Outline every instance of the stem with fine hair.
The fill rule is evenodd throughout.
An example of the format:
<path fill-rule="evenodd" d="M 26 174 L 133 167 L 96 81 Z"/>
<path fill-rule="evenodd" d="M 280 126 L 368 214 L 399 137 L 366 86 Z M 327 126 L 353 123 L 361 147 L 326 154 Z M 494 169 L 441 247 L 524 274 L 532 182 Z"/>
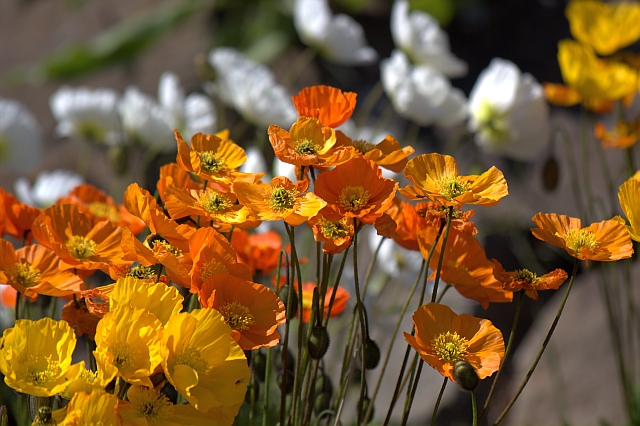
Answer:
<path fill-rule="evenodd" d="M 474 426 L 478 426 L 478 417 L 477 406 L 476 393 L 474 389 L 472 392 L 472 403 L 473 417 L 473 421 L 472 425 Z"/>
<path fill-rule="evenodd" d="M 492 425 L 496 426 L 502 422 L 527 384 L 543 354 L 551 338 L 559 320 L 571 290 L 577 271 L 580 259 L 576 258 L 574 264 L 572 274 L 563 299 L 559 307 L 553 322 L 541 347 L 532 365 L 516 393 L 498 418 Z"/>
<path fill-rule="evenodd" d="M 270 381 L 272 356 L 273 348 L 267 348 L 265 376 L 264 384 L 263 413 L 262 422 L 262 426 L 267 426 L 269 407 Z"/>
<path fill-rule="evenodd" d="M 522 290 L 520 291 L 517 305 L 508 342 L 503 359 L 496 376 L 493 382 L 488 396 L 483 408 L 480 418 L 479 422 L 482 422 L 488 412 L 488 408 L 490 404 L 497 386 L 497 384 L 500 378 L 507 359 L 513 344 L 515 333 L 516 328 L 522 304 L 524 298 Z"/>
<path fill-rule="evenodd" d="M 448 382 L 448 377 L 445 377 L 434 407 L 434 408 L 431 421 L 431 426 L 435 426 L 435 423 L 438 409 L 445 389 Z"/>
<path fill-rule="evenodd" d="M 353 219 L 354 232 L 353 247 L 354 245 L 353 258 L 354 281 L 357 303 L 358 316 L 360 324 L 361 338 L 361 374 L 360 401 L 364 400 L 366 388 L 365 368 L 366 348 L 366 342 L 368 337 L 366 329 L 366 325 L 364 315 L 364 306 L 362 301 L 362 297 L 360 293 L 358 274 L 357 252 L 358 234 L 358 218 Z M 355 425 L 359 425 L 363 416 L 358 412 L 358 419 Z"/>

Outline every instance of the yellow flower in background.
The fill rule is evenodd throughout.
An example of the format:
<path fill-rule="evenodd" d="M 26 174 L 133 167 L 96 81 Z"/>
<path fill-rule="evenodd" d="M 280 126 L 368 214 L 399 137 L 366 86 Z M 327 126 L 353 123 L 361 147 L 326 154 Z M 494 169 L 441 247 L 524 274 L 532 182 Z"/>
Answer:
<path fill-rule="evenodd" d="M 0 339 L 0 371 L 5 377 L 5 383 L 16 391 L 39 397 L 48 397 L 64 391 L 68 384 L 68 380 L 73 380 L 79 375 L 85 364 L 81 363 L 72 365 L 72 356 L 76 343 L 75 333 L 65 321 L 55 321 L 49 318 L 44 318 L 38 321 L 26 320 L 18 320 L 13 328 L 6 329 Z"/>
<path fill-rule="evenodd" d="M 627 228 L 633 240 L 640 242 L 640 171 L 637 171 L 634 175 L 620 186 L 618 196 L 621 207 L 630 224 Z"/>
<path fill-rule="evenodd" d="M 568 4 L 565 14 L 569 22 L 571 33 L 575 39 L 592 47 L 599 55 L 609 55 L 624 47 L 633 44 L 640 36 L 640 4 L 632 2 L 616 2 L 608 3 L 592 0 L 573 0 Z"/>
<path fill-rule="evenodd" d="M 115 395 L 99 390 L 94 390 L 90 394 L 85 392 L 77 392 L 66 407 L 56 411 L 52 414 L 52 419 L 57 422 L 57 426 L 118 426 L 123 424 L 122 419 L 117 411 L 119 399 Z"/>
<path fill-rule="evenodd" d="M 124 306 L 128 306 L 132 308 L 145 309 L 155 315 L 162 324 L 166 324 L 171 316 L 177 314 L 182 310 L 184 298 L 180 295 L 175 287 L 171 287 L 162 282 L 156 283 L 152 283 L 130 277 L 126 277 L 118 280 L 109 296 L 109 306 L 111 311 L 114 311 L 120 307 Z"/>
<path fill-rule="evenodd" d="M 162 365 L 167 379 L 187 400 L 201 412 L 231 410 L 234 417 L 243 401 L 247 390 L 250 374 L 245 355 L 240 347 L 231 336 L 231 328 L 226 324 L 223 316 L 213 308 L 196 309 L 190 313 L 182 313 L 171 317 L 163 334 Z"/>
<path fill-rule="evenodd" d="M 579 92 L 583 97 L 616 100 L 637 92 L 637 72 L 627 65 L 620 62 L 607 61 L 597 58 L 592 47 L 566 38 L 558 43 L 558 60 L 564 82 Z"/>
<path fill-rule="evenodd" d="M 114 311 L 108 312 L 98 324 L 95 337 L 97 348 L 94 352 L 98 368 L 106 369 L 109 364 L 114 365 L 118 370 L 117 375 L 132 384 L 141 384 L 152 388 L 152 383 L 149 377 L 155 370 L 162 360 L 160 348 L 162 325 L 155 315 L 144 309 L 136 309 L 126 306 L 122 306 Z"/>

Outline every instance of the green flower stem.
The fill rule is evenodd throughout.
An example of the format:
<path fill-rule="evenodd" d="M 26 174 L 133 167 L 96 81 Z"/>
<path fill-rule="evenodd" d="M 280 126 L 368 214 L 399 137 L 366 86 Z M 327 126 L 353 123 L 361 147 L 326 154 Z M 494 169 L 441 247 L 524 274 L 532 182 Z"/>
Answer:
<path fill-rule="evenodd" d="M 378 256 L 381 248 L 386 238 L 381 238 L 375 250 L 372 258 L 370 262 L 367 270 L 365 276 L 362 294 L 363 294 L 363 302 L 366 295 L 367 289 L 369 284 L 371 275 L 377 261 Z"/>
<path fill-rule="evenodd" d="M 405 408 L 403 412 L 403 416 L 401 426 L 406 426 L 411 408 L 415 395 L 424 363 L 424 362 L 421 358 L 418 364 L 417 372 L 411 371 L 411 376 L 407 390 L 407 396 L 405 400 Z"/>
<path fill-rule="evenodd" d="M 285 381 L 287 377 L 285 373 L 284 366 L 287 365 L 289 337 L 290 333 L 290 324 L 292 316 L 288 310 L 285 315 L 285 329 L 283 345 L 281 355 L 282 376 L 280 406 L 280 425 L 285 425 L 286 405 Z M 290 271 L 288 259 L 286 256 L 287 262 L 287 281 L 285 285 L 289 285 L 287 306 L 291 307 L 293 300 L 293 281 L 290 276 Z M 279 278 L 280 271 L 278 267 L 277 278 Z M 277 280 L 276 285 L 279 285 L 279 280 Z M 280 253 L 281 257 L 283 253 L 282 250 Z"/>
<path fill-rule="evenodd" d="M 577 208 L 580 217 L 587 218 L 587 210 L 584 204 L 582 194 L 582 188 L 579 183 L 580 179 L 575 159 L 577 157 L 575 153 L 569 136 L 564 128 L 558 128 L 557 131 L 560 135 L 564 143 L 566 157 L 569 170 L 571 176 L 572 192 L 574 198 L 574 202 Z"/>
<path fill-rule="evenodd" d="M 14 321 L 17 322 L 20 318 L 20 313 L 19 315 L 20 307 L 20 300 L 22 296 L 23 295 L 19 292 L 17 292 L 16 295 L 15 308 L 14 317 Z"/>
<path fill-rule="evenodd" d="M 357 252 L 358 234 L 358 225 L 357 218 L 354 218 L 354 240 L 353 262 L 354 276 L 354 285 L 356 294 L 358 314 L 359 318 L 361 335 L 360 344 L 361 342 L 361 374 L 360 401 L 363 401 L 366 393 L 366 373 L 365 369 L 366 347 L 367 334 L 364 310 L 364 306 L 360 292 L 358 274 Z M 358 426 L 363 417 L 359 412 L 356 424 Z"/>
<path fill-rule="evenodd" d="M 287 89 L 291 89 L 304 70 L 310 65 L 317 55 L 317 51 L 313 48 L 307 47 L 302 53 L 298 55 L 289 68 L 282 80 L 283 84 Z"/>
<path fill-rule="evenodd" d="M 518 389 L 516 393 L 498 418 L 493 424 L 493 426 L 497 426 L 502 422 L 517 399 L 527 384 L 543 354 L 551 338 L 559 320 L 565 305 L 574 282 L 575 276 L 576 276 L 579 263 L 579 259 L 576 258 L 574 264 L 572 274 L 563 299 L 559 307 L 553 322 L 541 347 L 536 357 L 525 378 Z"/>
<path fill-rule="evenodd" d="M 336 297 L 337 291 L 338 286 L 343 272 L 349 250 L 348 247 L 344 252 L 342 259 L 335 282 L 333 288 L 333 292 L 331 296 L 329 304 L 327 308 L 327 313 L 325 319 L 324 317 L 324 322 L 323 327 L 327 327 L 334 302 Z"/>
<path fill-rule="evenodd" d="M 264 384 L 263 409 L 262 426 L 267 426 L 269 409 L 270 382 L 270 379 L 272 367 L 271 365 L 272 361 L 273 348 L 267 348 L 266 362 L 265 377 Z"/>
<path fill-rule="evenodd" d="M 357 115 L 354 120 L 357 124 L 360 127 L 366 124 L 366 119 L 370 116 L 373 109 L 381 97 L 384 93 L 384 90 L 381 81 L 378 81 L 372 88 L 367 95 L 364 100 L 361 104 L 362 105 Z"/>
<path fill-rule="evenodd" d="M 524 296 L 523 292 L 520 291 L 517 305 L 516 310 L 513 321 L 508 343 L 506 348 L 505 353 L 496 376 L 493 382 L 488 396 L 483 408 L 480 418 L 479 422 L 483 421 L 488 411 L 488 408 L 490 404 L 502 373 L 513 344 L 515 333 L 516 328 Z"/>
<path fill-rule="evenodd" d="M 478 426 L 478 417 L 477 406 L 476 393 L 474 389 L 472 392 L 472 401 L 473 417 L 473 421 L 472 426 Z"/>
<path fill-rule="evenodd" d="M 452 286 L 451 285 L 447 285 L 443 290 L 438 297 L 436 301 L 436 303 L 440 304 L 442 300 L 445 295 L 449 290 Z"/>
<path fill-rule="evenodd" d="M 57 298 L 53 296 L 49 296 L 49 318 L 54 319 L 55 319 L 56 314 L 57 310 Z"/>
<path fill-rule="evenodd" d="M 449 205 L 447 215 L 447 223 L 443 240 L 442 246 L 440 251 L 440 255 L 434 283 L 432 295 L 431 302 L 435 302 L 441 273 L 441 269 L 445 252 L 451 225 L 453 218 L 453 213 L 454 207 Z M 438 242 L 437 238 L 434 243 L 434 247 Z"/>
<path fill-rule="evenodd" d="M 582 105 L 580 111 L 581 133 L 581 148 L 582 174 L 581 181 L 584 182 L 584 186 L 587 198 L 587 215 L 585 219 L 590 222 L 589 218 L 592 212 L 590 210 L 595 204 L 593 196 L 591 181 L 591 168 L 589 162 L 589 151 L 588 147 L 589 133 L 588 113 Z"/>
<path fill-rule="evenodd" d="M 440 391 L 435 404 L 430 425 L 435 426 L 435 423 L 438 409 L 445 389 L 448 382 L 448 377 L 445 377 Z"/>

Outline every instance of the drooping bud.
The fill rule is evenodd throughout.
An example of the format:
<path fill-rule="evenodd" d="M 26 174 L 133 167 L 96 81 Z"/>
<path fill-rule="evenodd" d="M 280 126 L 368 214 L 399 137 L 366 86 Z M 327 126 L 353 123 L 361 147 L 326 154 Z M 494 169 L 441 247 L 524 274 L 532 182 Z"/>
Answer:
<path fill-rule="evenodd" d="M 333 393 L 333 386 L 329 376 L 324 374 L 320 374 L 317 378 L 315 384 L 315 394 L 318 395 L 322 393 L 327 393 L 331 397 Z"/>
<path fill-rule="evenodd" d="M 456 381 L 463 390 L 469 391 L 473 391 L 477 386 L 479 382 L 479 379 L 475 370 L 467 361 L 459 360 L 455 362 L 453 370 L 454 377 Z"/>
<path fill-rule="evenodd" d="M 311 335 L 308 342 L 308 347 L 310 358 L 318 360 L 324 356 L 328 349 L 330 342 L 328 332 L 326 328 L 322 326 L 316 326 L 311 330 Z"/>
<path fill-rule="evenodd" d="M 330 407 L 331 396 L 327 393 L 326 392 L 322 392 L 315 397 L 314 408 L 314 412 L 318 415 L 322 412 L 329 409 Z"/>
<path fill-rule="evenodd" d="M 375 369 L 379 363 L 381 355 L 380 350 L 376 343 L 371 339 L 367 337 L 365 344 L 365 369 Z"/>
<path fill-rule="evenodd" d="M 279 297 L 284 304 L 286 309 L 286 313 L 287 319 L 291 319 L 296 313 L 298 305 L 298 297 L 295 291 L 290 292 L 291 286 L 289 285 L 284 285 L 280 290 L 278 294 Z M 289 298 L 291 295 L 291 300 L 289 303 Z M 290 302 L 291 306 L 288 306 Z"/>
<path fill-rule="evenodd" d="M 274 367 L 277 371 L 284 369 L 284 370 L 293 371 L 295 368 L 295 360 L 294 356 L 291 351 L 287 349 L 286 352 L 286 358 L 282 350 L 277 350 L 274 352 L 273 363 Z M 282 364 L 284 359 L 284 365 Z"/>
<path fill-rule="evenodd" d="M 358 401 L 358 422 L 359 424 L 363 423 L 365 415 L 369 408 L 371 401 L 368 396 L 364 396 L 364 398 Z M 370 415 L 369 419 L 373 418 L 374 414 L 374 411 L 372 407 L 371 417 Z"/>

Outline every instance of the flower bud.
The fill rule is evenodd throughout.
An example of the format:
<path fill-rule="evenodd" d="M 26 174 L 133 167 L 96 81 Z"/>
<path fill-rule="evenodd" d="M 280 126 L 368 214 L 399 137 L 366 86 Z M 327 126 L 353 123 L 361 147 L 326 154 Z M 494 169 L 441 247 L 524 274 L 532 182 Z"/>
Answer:
<path fill-rule="evenodd" d="M 329 336 L 326 328 L 321 326 L 315 326 L 312 330 L 308 343 L 309 356 L 313 359 L 319 360 L 324 356 L 328 349 L 330 342 Z"/>
<path fill-rule="evenodd" d="M 315 394 L 318 395 L 322 393 L 327 393 L 331 399 L 333 392 L 333 385 L 328 375 L 320 374 L 317 378 L 315 384 Z"/>
<path fill-rule="evenodd" d="M 380 350 L 376 343 L 371 339 L 367 338 L 365 345 L 365 369 L 375 369 L 379 363 L 381 355 Z"/>
<path fill-rule="evenodd" d="M 367 411 L 371 402 L 371 401 L 367 396 L 363 396 L 365 397 L 359 401 L 358 404 L 358 422 L 359 424 L 363 422 Z M 370 419 L 373 418 L 374 414 L 374 410 L 372 408 Z"/>
<path fill-rule="evenodd" d="M 286 313 L 287 319 L 291 319 L 296 313 L 298 304 L 298 298 L 296 292 L 292 290 L 291 299 L 291 306 L 289 306 L 289 295 L 291 287 L 290 285 L 284 285 L 280 290 L 278 294 L 279 297 L 284 304 L 286 309 Z"/>
<path fill-rule="evenodd" d="M 285 365 L 283 365 L 283 350 L 276 350 L 274 354 L 273 361 L 274 368 L 277 370 L 283 370 L 293 371 L 295 368 L 295 360 L 294 356 L 291 351 L 287 349 L 287 354 L 285 362 Z"/>
<path fill-rule="evenodd" d="M 315 397 L 314 407 L 314 411 L 317 415 L 326 410 L 330 408 L 330 404 L 331 396 L 327 393 L 326 392 L 322 392 Z"/>
<path fill-rule="evenodd" d="M 479 379 L 475 370 L 467 361 L 461 360 L 455 362 L 453 370 L 454 377 L 456 381 L 463 390 L 472 391 L 476 388 L 479 382 Z"/>
<path fill-rule="evenodd" d="M 281 391 L 285 393 L 285 394 L 289 394 L 293 392 L 294 382 L 295 377 L 292 371 L 284 370 L 286 371 L 282 371 L 278 374 L 277 381 L 279 387 L 280 387 Z"/>

